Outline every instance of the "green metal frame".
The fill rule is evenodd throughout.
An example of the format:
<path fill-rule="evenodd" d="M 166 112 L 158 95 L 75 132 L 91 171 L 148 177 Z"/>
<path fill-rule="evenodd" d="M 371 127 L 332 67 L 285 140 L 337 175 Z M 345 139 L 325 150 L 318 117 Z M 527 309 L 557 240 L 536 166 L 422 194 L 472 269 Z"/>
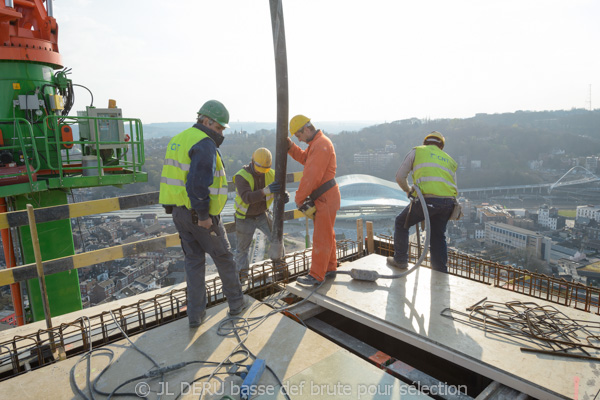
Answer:
<path fill-rule="evenodd" d="M 21 151 L 28 156 L 23 158 L 27 170 L 22 173 L 18 173 L 2 176 L 7 177 L 28 175 L 28 183 L 23 183 L 6 186 L 0 186 L 0 197 L 13 196 L 52 189 L 79 188 L 112 185 L 119 185 L 138 182 L 147 182 L 147 174 L 141 170 L 145 162 L 145 156 L 143 144 L 143 127 L 140 119 L 126 118 L 86 117 L 66 117 L 51 115 L 43 118 L 43 137 L 49 140 L 43 140 L 43 145 L 40 149 L 34 137 L 34 130 L 30 122 L 22 118 L 2 118 L 0 122 L 13 122 L 15 132 L 18 138 L 18 144 L 4 147 L 4 149 Z M 71 126 L 81 121 L 120 120 L 127 126 L 127 134 L 131 137 L 128 142 L 100 141 L 97 128 L 94 133 L 95 141 L 83 140 L 63 141 L 58 134 L 49 131 L 58 131 L 63 124 Z M 118 163 L 109 165 L 103 165 L 100 153 L 96 154 L 96 166 L 73 165 L 73 163 L 82 163 L 82 159 L 86 146 L 94 145 L 99 149 L 101 144 L 127 145 L 123 148 L 116 149 Z M 42 166 L 41 155 L 51 173 L 43 175 L 37 175 L 37 181 L 34 181 L 34 175 L 40 172 Z M 85 176 L 81 170 L 97 170 L 95 176 Z M 33 172 L 29 169 L 33 165 Z"/>
<path fill-rule="evenodd" d="M 32 126 L 25 118 L 0 118 L 0 123 L 5 122 L 12 122 L 18 140 L 18 144 L 1 146 L 3 150 L 21 150 L 25 156 L 31 154 L 35 166 L 33 171 L 30 170 L 30 162 L 29 157 L 24 157 L 24 162 L 26 169 L 25 173 L 6 174 L 2 177 L 14 177 L 27 175 L 29 183 L 29 191 L 33 191 L 33 174 L 37 173 L 41 166 L 39 155 Z M 23 123 L 28 133 L 28 136 L 23 135 L 21 124 Z M 28 153 L 27 149 L 31 149 Z M 2 196 L 1 191 L 0 192 L 0 196 Z"/>
<path fill-rule="evenodd" d="M 78 275 L 77 271 L 67 271 L 46 276 L 45 278 L 51 314 L 53 317 L 82 309 L 82 305 Z M 37 224 L 37 228 L 40 245 L 42 260 L 49 260 L 75 254 L 70 219 L 64 219 Z M 26 209 L 27 204 L 31 204 L 36 208 L 68 204 L 67 193 L 61 190 L 52 190 L 41 193 L 16 196 L 16 209 L 21 210 Z M 30 279 L 27 283 L 30 302 L 30 308 L 35 321 L 45 319 L 40 287 L 38 279 Z M 35 262 L 31 234 L 29 226 L 22 226 L 19 230 L 25 264 Z"/>
<path fill-rule="evenodd" d="M 24 210 L 29 203 L 36 208 L 68 204 L 67 196 L 69 189 L 111 185 L 120 186 L 127 183 L 147 182 L 147 175 L 142 169 L 145 159 L 143 144 L 143 129 L 140 119 L 97 117 L 73 117 L 61 115 L 64 111 L 50 107 L 50 95 L 71 96 L 72 86 L 66 70 L 55 72 L 54 66 L 28 61 L 0 60 L 0 129 L 3 141 L 1 151 L 10 153 L 16 165 L 25 170 L 16 173 L 9 164 L 0 172 L 0 197 L 14 198 L 13 209 Z M 55 316 L 81 309 L 82 305 L 77 271 L 68 271 L 46 276 L 46 285 L 49 295 L 51 314 Z M 38 235 L 43 261 L 73 255 L 74 249 L 70 219 L 37 224 Z M 124 142 L 109 142 L 100 140 L 98 122 L 94 122 L 94 128 L 89 132 L 93 140 L 64 141 L 61 132 L 61 126 L 83 123 L 90 124 L 90 120 L 118 120 L 128 127 L 127 132 L 131 140 Z M 33 279 L 27 282 L 31 310 L 34 320 L 44 320 L 44 314 L 38 279 Z M 18 229 L 22 244 L 21 251 L 25 264 L 35 262 L 29 227 L 23 226 Z M 83 155 L 96 155 L 96 164 L 87 159 L 84 167 Z M 100 144 L 114 145 L 112 151 L 101 148 Z M 7 184 L 16 181 L 15 177 L 20 177 L 21 183 Z M 29 101 L 40 101 L 39 107 Z M 108 162 L 102 166 L 102 159 Z M 92 147 L 98 151 L 90 151 Z M 32 98 L 22 96 L 36 96 Z"/>

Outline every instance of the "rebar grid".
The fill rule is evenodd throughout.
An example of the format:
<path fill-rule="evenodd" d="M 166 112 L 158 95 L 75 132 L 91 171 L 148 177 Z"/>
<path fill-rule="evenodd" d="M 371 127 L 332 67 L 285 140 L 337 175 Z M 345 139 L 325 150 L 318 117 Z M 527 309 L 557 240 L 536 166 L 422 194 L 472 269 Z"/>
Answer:
<path fill-rule="evenodd" d="M 503 303 L 489 301 L 485 299 L 466 309 L 468 313 L 462 312 L 448 308 L 442 311 L 441 315 L 478 328 L 490 334 L 507 335 L 514 339 L 518 338 L 522 341 L 538 347 L 521 347 L 521 351 L 540 353 L 564 357 L 586 359 L 600 362 L 600 347 L 591 341 L 597 342 L 600 335 L 600 321 L 574 320 L 552 306 L 540 306 L 536 303 L 515 301 Z"/>
<path fill-rule="evenodd" d="M 51 343 L 64 350 L 67 357 L 71 357 L 90 350 L 92 343 L 96 346 L 113 342 L 123 338 L 122 333 L 115 324 L 111 314 L 115 315 L 119 324 L 128 335 L 158 326 L 185 316 L 186 293 L 185 289 L 177 289 L 165 294 L 157 295 L 152 298 L 144 300 L 109 311 L 104 311 L 99 314 L 88 317 L 81 317 L 69 323 L 63 323 L 51 329 L 40 329 L 33 333 L 22 336 L 16 336 L 9 340 L 0 343 L 0 380 L 14 376 L 56 361 L 51 349 Z"/>
<path fill-rule="evenodd" d="M 79 318 L 69 323 L 64 323 L 49 330 L 45 329 L 23 336 L 16 336 L 11 339 L 0 343 L 0 381 L 12 377 L 57 361 L 51 350 L 51 342 L 63 349 L 69 358 L 89 351 L 92 346 L 104 345 L 124 338 L 123 334 L 112 319 L 114 315 L 120 327 L 129 336 L 159 326 L 186 316 L 186 289 L 175 289 L 168 293 L 159 295 L 92 316 Z M 253 265 L 245 287 L 245 292 L 259 299 L 275 293 L 292 278 L 306 273 L 310 270 L 312 248 L 285 255 L 283 263 L 275 263 L 269 260 Z M 222 286 L 219 276 L 206 281 L 206 286 L 208 306 L 213 306 L 225 300 L 222 291 Z M 358 258 L 358 243 L 350 240 L 337 241 L 337 253 L 339 261 L 348 261 Z"/>
<path fill-rule="evenodd" d="M 465 254 L 448 251 L 448 270 L 450 274 L 499 287 L 503 289 L 541 299 L 554 303 L 563 305 L 595 314 L 600 316 L 600 289 L 574 282 L 569 282 L 562 278 L 557 278 L 534 272 L 519 269 L 506 265 Z M 376 253 L 387 256 L 394 254 L 393 245 L 393 237 L 382 235 L 377 237 L 375 249 Z M 409 262 L 416 262 L 422 249 L 415 244 L 411 242 L 409 248 Z M 427 256 L 423 262 L 423 266 L 431 266 Z"/>

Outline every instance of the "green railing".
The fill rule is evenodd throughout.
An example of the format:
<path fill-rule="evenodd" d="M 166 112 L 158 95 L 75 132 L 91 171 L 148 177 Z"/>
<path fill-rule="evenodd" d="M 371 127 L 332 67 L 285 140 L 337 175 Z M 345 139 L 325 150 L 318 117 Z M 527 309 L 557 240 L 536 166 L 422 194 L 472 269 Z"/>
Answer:
<path fill-rule="evenodd" d="M 50 148 L 50 141 L 46 141 L 45 151 L 48 156 L 47 160 L 62 160 L 55 164 L 49 162 L 49 168 L 57 172 L 59 177 L 88 170 L 95 170 L 96 175 L 102 175 L 103 171 L 126 170 L 133 172 L 142 172 L 142 167 L 145 161 L 143 142 L 143 129 L 141 120 L 129 118 L 90 117 L 76 116 L 70 117 L 46 116 L 43 131 L 45 136 L 49 138 L 49 126 L 53 126 L 54 150 Z M 69 126 L 73 130 L 72 125 L 79 124 L 85 121 L 94 121 L 94 131 L 90 134 L 94 139 L 83 139 L 67 141 L 62 140 L 61 130 L 62 126 Z M 102 140 L 99 133 L 99 120 L 106 121 L 115 121 L 122 122 L 124 126 L 124 136 L 129 138 L 122 141 Z M 83 156 L 95 156 L 97 161 L 90 166 L 83 165 Z M 113 151 L 115 155 L 106 156 L 107 150 Z"/>
<path fill-rule="evenodd" d="M 0 197 L 12 196 L 55 189 L 90 187 L 110 185 L 118 185 L 147 181 L 147 174 L 142 170 L 145 160 L 142 123 L 139 119 L 102 116 L 65 116 L 47 115 L 34 123 L 22 118 L 2 118 L 0 122 L 4 145 L 0 147 L 0 152 L 8 152 L 14 160 L 16 168 L 10 169 L 11 165 L 7 163 L 0 171 Z M 77 138 L 73 130 L 83 126 L 85 130 L 84 135 Z M 63 136 L 62 129 L 69 130 L 70 135 Z"/>
<path fill-rule="evenodd" d="M 24 171 L 4 174 L 2 178 L 9 178 L 27 175 L 30 185 L 35 179 L 37 175 L 54 175 L 61 179 L 67 175 L 81 174 L 86 175 L 85 170 L 95 170 L 95 175 L 102 175 L 104 171 L 111 173 L 132 173 L 141 172 L 145 161 L 143 141 L 143 129 L 141 120 L 128 118 L 46 116 L 42 121 L 41 136 L 35 137 L 34 128 L 28 120 L 21 118 L 0 118 L 0 128 L 3 122 L 9 122 L 14 133 L 12 138 L 4 132 L 4 146 L 0 149 L 10 152 L 15 159 L 16 164 L 25 166 Z M 94 125 L 93 140 L 86 139 L 72 140 L 62 140 L 61 127 L 68 126 L 73 130 L 72 125 L 93 119 Z M 98 120 L 111 120 L 123 122 L 125 140 L 114 141 L 102 140 L 99 133 Z M 84 156 L 94 156 L 96 161 L 88 165 L 84 165 Z M 39 141 L 43 141 L 43 148 L 39 151 L 38 146 Z M 18 158 L 22 153 L 22 159 Z"/>
<path fill-rule="evenodd" d="M 16 135 L 12 138 L 3 138 L 4 144 L 1 150 L 8 151 L 14 156 L 15 153 L 21 152 L 23 159 L 23 163 L 25 166 L 25 171 L 5 174 L 2 174 L 2 178 L 7 178 L 23 176 L 27 175 L 30 186 L 34 180 L 34 174 L 38 172 L 41 166 L 40 160 L 32 125 L 28 120 L 21 118 L 0 118 L 0 124 L 4 122 L 12 122 L 13 129 Z M 24 136 L 22 130 L 23 125 L 27 131 Z M 11 145 L 6 142 L 10 140 L 14 141 Z M 14 161 L 16 164 L 19 160 Z"/>

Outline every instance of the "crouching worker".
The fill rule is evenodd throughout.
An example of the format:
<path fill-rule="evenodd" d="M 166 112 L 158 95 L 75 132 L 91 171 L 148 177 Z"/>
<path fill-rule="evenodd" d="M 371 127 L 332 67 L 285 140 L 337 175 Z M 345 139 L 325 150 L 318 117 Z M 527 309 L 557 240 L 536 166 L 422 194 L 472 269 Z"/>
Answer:
<path fill-rule="evenodd" d="M 236 187 L 235 210 L 235 221 L 237 240 L 237 249 L 235 258 L 237 269 L 243 279 L 249 275 L 249 248 L 256 230 L 259 229 L 269 239 L 269 243 L 273 243 L 271 239 L 272 231 L 272 219 L 269 213 L 269 209 L 274 199 L 274 194 L 281 192 L 281 184 L 274 181 L 275 171 L 271 169 L 272 161 L 272 154 L 267 148 L 259 148 L 254 152 L 250 163 L 238 171 L 233 178 Z M 282 246 L 281 254 L 274 254 L 276 250 L 273 245 L 269 250 L 269 259 L 281 259 L 285 252 Z M 289 195 L 284 192 L 286 204 L 289 200 Z"/>

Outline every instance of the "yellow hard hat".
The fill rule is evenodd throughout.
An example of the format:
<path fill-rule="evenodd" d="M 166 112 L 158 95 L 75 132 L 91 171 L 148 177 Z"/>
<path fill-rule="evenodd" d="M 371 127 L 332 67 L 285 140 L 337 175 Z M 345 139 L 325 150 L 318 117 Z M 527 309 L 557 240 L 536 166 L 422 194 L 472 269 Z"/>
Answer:
<path fill-rule="evenodd" d="M 255 150 L 252 156 L 252 161 L 254 165 L 254 168 L 257 172 L 266 173 L 270 170 L 272 163 L 272 154 L 268 149 L 264 148 L 260 148 Z"/>
<path fill-rule="evenodd" d="M 310 120 L 309 118 L 303 115 L 295 115 L 290 121 L 290 132 L 291 136 L 294 136 L 303 126 L 307 124 Z"/>
<path fill-rule="evenodd" d="M 428 134 L 427 134 L 425 138 L 424 139 L 423 144 L 425 144 L 425 142 L 435 142 L 441 144 L 441 146 L 442 150 L 445 145 L 445 139 L 443 135 L 439 132 L 438 131 L 434 131 Z"/>

